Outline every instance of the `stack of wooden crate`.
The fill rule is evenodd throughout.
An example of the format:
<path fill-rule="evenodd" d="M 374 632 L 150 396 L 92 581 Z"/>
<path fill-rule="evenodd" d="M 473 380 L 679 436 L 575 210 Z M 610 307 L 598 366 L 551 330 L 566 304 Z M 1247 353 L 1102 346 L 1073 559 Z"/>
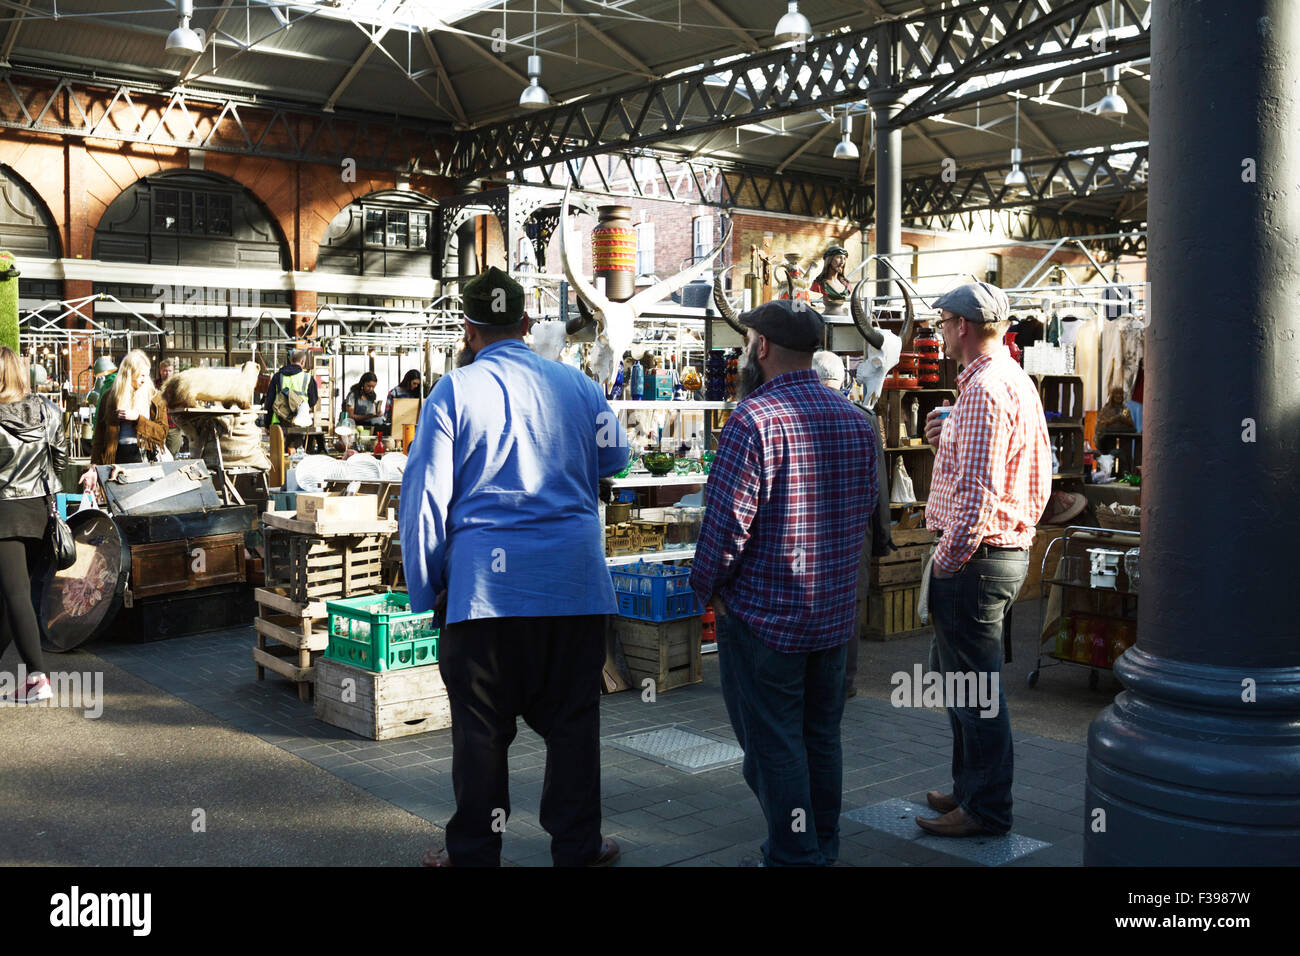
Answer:
<path fill-rule="evenodd" d="M 311 696 L 315 658 L 328 647 L 327 600 L 375 593 L 383 588 L 383 556 L 389 539 L 398 526 L 394 516 L 379 518 L 375 496 L 331 496 L 299 494 L 297 513 L 268 511 L 262 516 L 266 546 L 266 586 L 254 591 L 259 611 L 254 623 L 258 643 L 253 649 L 258 681 L 264 679 L 266 668 L 298 684 L 299 698 L 306 701 Z"/>
<path fill-rule="evenodd" d="M 926 629 L 917 616 L 917 605 L 925 560 L 935 538 L 934 533 L 925 529 L 893 530 L 892 537 L 898 550 L 882 557 L 871 558 L 871 583 L 865 607 L 859 609 L 864 616 L 862 634 L 867 639 L 881 641 L 910 637 Z"/>

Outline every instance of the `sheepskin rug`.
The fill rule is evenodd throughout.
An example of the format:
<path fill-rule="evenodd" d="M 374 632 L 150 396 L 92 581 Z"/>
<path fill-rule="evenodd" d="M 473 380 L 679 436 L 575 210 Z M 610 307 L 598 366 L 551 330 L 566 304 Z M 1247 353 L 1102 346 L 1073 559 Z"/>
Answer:
<path fill-rule="evenodd" d="M 237 368 L 214 368 L 198 367 L 185 370 L 169 377 L 163 387 L 163 395 L 169 409 L 173 410 L 209 404 L 219 405 L 223 407 L 235 406 L 246 410 L 252 408 L 254 391 L 259 375 L 257 363 L 249 361 Z"/>

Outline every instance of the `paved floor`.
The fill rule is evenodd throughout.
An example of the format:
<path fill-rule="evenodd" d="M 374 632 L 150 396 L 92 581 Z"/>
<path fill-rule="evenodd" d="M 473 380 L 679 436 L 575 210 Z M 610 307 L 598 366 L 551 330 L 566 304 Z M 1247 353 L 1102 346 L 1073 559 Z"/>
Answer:
<path fill-rule="evenodd" d="M 251 629 L 241 628 L 149 645 L 101 644 L 86 652 L 54 657 L 50 669 L 104 673 L 104 716 L 90 721 L 69 710 L 0 709 L 6 742 L 0 765 L 8 785 L 0 791 L 0 816 L 18 824 L 0 831 L 0 862 L 95 865 L 218 864 L 404 865 L 415 862 L 424 846 L 440 844 L 440 829 L 452 812 L 449 730 L 378 743 L 317 722 L 285 681 L 254 678 Z M 733 742 L 719 686 L 715 656 L 705 656 L 704 683 L 663 693 L 652 704 L 629 692 L 602 699 L 602 784 L 605 832 L 621 841 L 626 866 L 733 865 L 755 854 L 765 832 L 761 814 L 736 765 L 690 774 L 607 744 L 650 728 L 677 727 Z M 878 659 L 923 660 L 926 641 L 917 638 L 891 645 L 863 645 L 862 692 L 847 704 L 843 726 L 845 774 L 842 862 L 853 865 L 964 865 L 995 860 L 999 841 L 961 847 L 899 824 L 909 810 L 901 801 L 923 802 L 925 790 L 949 785 L 950 735 L 943 712 L 893 708 L 885 699 L 889 684 Z M 1084 748 L 1080 718 L 1066 703 L 1061 740 L 1016 729 L 1015 836 L 1032 851 L 1006 865 L 1078 865 L 1082 858 Z M 549 865 L 549 842 L 536 817 L 545 757 L 543 742 L 522 724 L 510 758 L 513 811 L 503 840 L 506 864 Z M 1090 694 L 1089 716 L 1110 700 L 1104 689 Z M 1070 669 L 1071 680 L 1086 689 L 1086 674 Z M 16 668 L 12 648 L 0 670 Z"/>

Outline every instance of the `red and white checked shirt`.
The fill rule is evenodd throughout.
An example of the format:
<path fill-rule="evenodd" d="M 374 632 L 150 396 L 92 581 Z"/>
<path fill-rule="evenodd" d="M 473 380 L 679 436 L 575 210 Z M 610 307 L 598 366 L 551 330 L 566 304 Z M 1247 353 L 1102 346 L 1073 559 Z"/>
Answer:
<path fill-rule="evenodd" d="M 1032 544 L 1038 519 L 1042 514 L 1051 491 L 1051 454 L 1049 437 L 1042 405 L 1035 384 L 1002 345 L 994 350 L 975 359 L 958 377 L 960 396 L 943 429 L 935 461 L 925 515 L 927 528 L 944 531 L 934 555 L 934 564 L 949 574 L 958 572 L 981 544 L 1028 549 Z"/>

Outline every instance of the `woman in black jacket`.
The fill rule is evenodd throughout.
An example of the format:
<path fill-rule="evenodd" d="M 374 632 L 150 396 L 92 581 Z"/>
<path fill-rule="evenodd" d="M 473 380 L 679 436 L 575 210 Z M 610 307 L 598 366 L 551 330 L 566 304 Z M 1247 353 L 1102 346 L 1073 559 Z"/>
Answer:
<path fill-rule="evenodd" d="M 5 699 L 26 703 L 50 699 L 52 692 L 43 662 L 39 627 L 31 598 L 31 583 L 42 554 L 54 499 L 50 496 L 60 487 L 59 474 L 70 459 L 60 412 L 45 399 L 28 393 L 29 370 L 9 347 L 0 347 L 0 597 L 7 626 L 0 635 L 0 657 L 7 649 L 11 634 L 27 672 L 26 681 Z"/>

